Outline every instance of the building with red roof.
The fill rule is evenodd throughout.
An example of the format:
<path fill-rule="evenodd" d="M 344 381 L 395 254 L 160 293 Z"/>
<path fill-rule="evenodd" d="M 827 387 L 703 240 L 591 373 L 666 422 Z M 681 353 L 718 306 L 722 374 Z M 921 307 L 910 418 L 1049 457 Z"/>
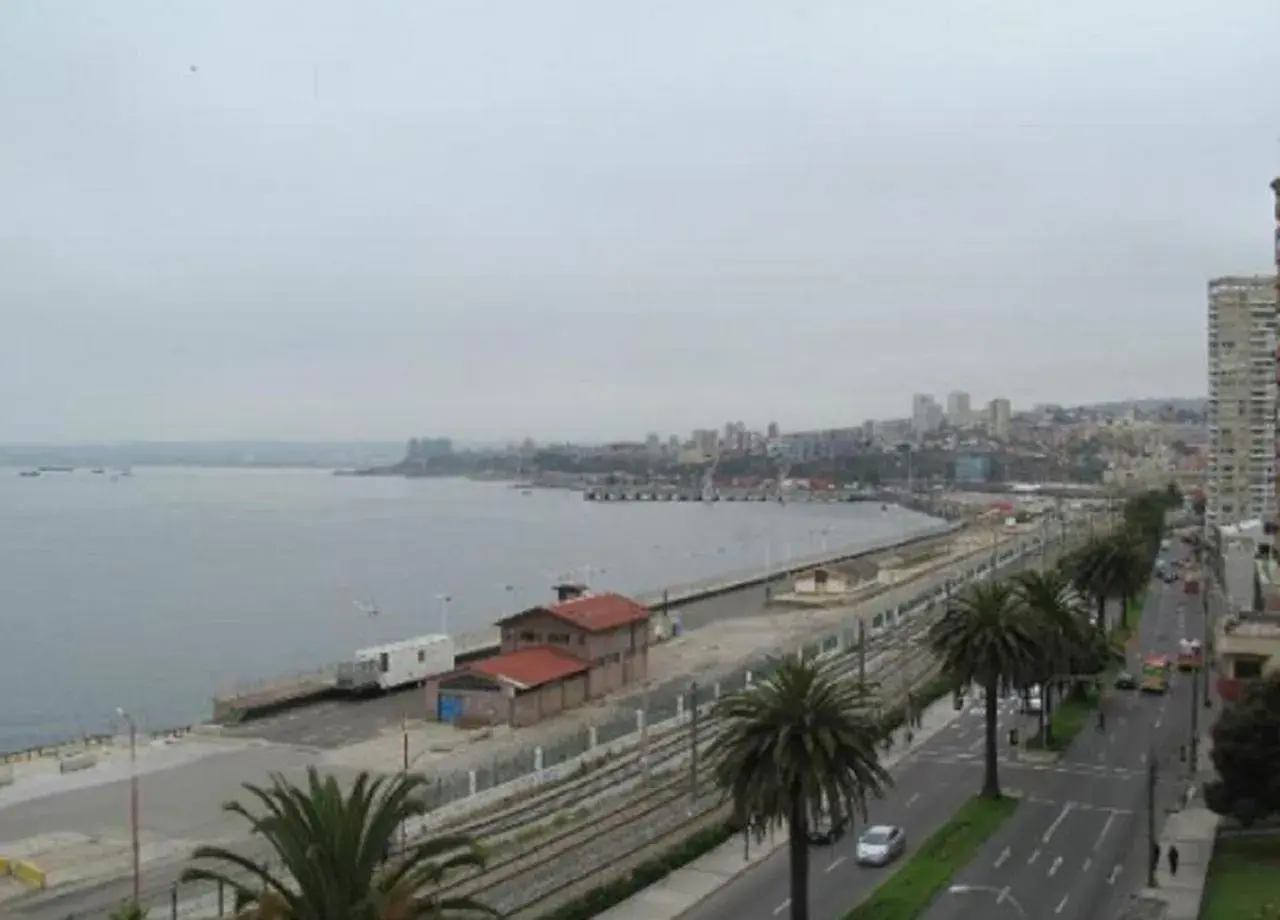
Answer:
<path fill-rule="evenodd" d="M 580 585 L 558 585 L 558 603 L 534 607 L 498 621 L 502 646 L 499 655 L 463 666 L 428 684 L 428 710 L 440 720 L 471 725 L 493 724 L 528 725 L 646 679 L 650 633 L 650 609 L 617 593 L 590 594 Z"/>

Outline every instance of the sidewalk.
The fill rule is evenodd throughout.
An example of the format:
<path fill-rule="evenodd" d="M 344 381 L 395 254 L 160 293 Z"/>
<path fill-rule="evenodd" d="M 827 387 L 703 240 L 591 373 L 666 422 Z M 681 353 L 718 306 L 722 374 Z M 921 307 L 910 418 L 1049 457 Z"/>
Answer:
<path fill-rule="evenodd" d="M 780 829 L 762 842 L 751 841 L 749 855 L 744 854 L 744 840 L 737 837 L 637 893 L 626 901 L 597 915 L 597 920 L 674 920 L 744 872 L 767 859 L 778 849 L 786 845 L 788 837 L 784 829 Z M 929 706 L 922 714 L 922 727 L 915 729 L 912 744 L 906 744 L 904 728 L 895 732 L 894 744 L 882 761 L 891 770 L 913 749 L 926 741 L 960 717 L 948 695 Z"/>
<path fill-rule="evenodd" d="M 1159 842 L 1161 858 L 1156 872 L 1156 888 L 1143 888 L 1137 899 L 1164 905 L 1162 920 L 1195 920 L 1200 915 L 1220 817 L 1202 806 L 1200 785 L 1213 774 L 1210 754 L 1211 738 L 1207 732 L 1201 739 L 1196 776 L 1186 781 L 1188 789 L 1188 806 L 1169 815 L 1161 831 Z M 1176 845 L 1179 855 L 1179 867 L 1177 876 L 1170 875 L 1167 857 L 1170 845 Z"/>

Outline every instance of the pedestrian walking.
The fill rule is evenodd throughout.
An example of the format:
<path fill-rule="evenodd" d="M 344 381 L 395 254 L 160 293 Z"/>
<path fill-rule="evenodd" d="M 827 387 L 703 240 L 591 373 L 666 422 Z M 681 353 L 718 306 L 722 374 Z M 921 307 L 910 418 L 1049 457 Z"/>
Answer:
<path fill-rule="evenodd" d="M 1176 876 L 1180 857 L 1179 852 L 1176 846 L 1171 844 L 1168 850 L 1167 857 L 1171 876 Z"/>
<path fill-rule="evenodd" d="M 1151 846 L 1151 866 L 1153 873 L 1158 866 L 1161 853 L 1159 845 L 1153 842 Z"/>

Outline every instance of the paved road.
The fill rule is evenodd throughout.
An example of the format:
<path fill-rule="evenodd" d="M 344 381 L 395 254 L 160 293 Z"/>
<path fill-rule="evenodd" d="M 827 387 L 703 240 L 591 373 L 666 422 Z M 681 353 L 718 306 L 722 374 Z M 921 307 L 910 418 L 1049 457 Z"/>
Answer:
<path fill-rule="evenodd" d="M 1128 895 L 1145 881 L 1145 771 L 1148 746 L 1154 742 L 1162 763 L 1177 765 L 1178 747 L 1186 738 L 1191 685 L 1185 680 L 1161 698 L 1118 692 L 1108 703 L 1108 732 L 1087 730 L 1058 764 L 1023 764 L 1007 746 L 1008 729 L 1017 725 L 1025 738 L 1034 726 L 1034 717 L 1019 715 L 1016 701 L 1002 702 L 1000 723 L 1002 785 L 1025 798 L 1017 814 L 956 882 L 1010 889 L 1033 920 L 1103 920 L 1116 914 Z M 909 851 L 950 818 L 960 805 L 979 790 L 982 777 L 983 732 L 981 707 L 973 704 L 966 714 L 919 749 L 895 771 L 896 786 L 884 800 L 871 804 L 870 821 L 900 824 L 908 831 Z M 785 914 L 788 903 L 789 871 L 785 848 L 691 910 L 686 920 L 772 920 Z M 836 920 L 868 896 L 887 875 L 886 870 L 857 867 L 853 861 L 855 833 L 831 849 L 815 850 L 811 881 L 811 909 L 814 920 Z M 1142 649 L 1176 652 L 1183 616 L 1178 610 L 1181 594 L 1154 582 L 1140 628 Z M 929 920 L 960 920 L 977 916 L 1018 918 L 1012 904 L 995 905 L 995 894 L 978 894 L 942 896 L 927 915 Z M 1167 803 L 1184 789 L 1174 783 L 1164 783 L 1161 798 Z"/>
<path fill-rule="evenodd" d="M 1107 732 L 1087 729 L 1057 765 L 1032 772 L 1024 768 L 1005 771 L 1005 784 L 1019 787 L 1028 798 L 1011 820 L 954 882 L 986 889 L 964 894 L 944 893 L 926 915 L 926 920 L 957 920 L 978 915 L 1017 920 L 1020 909 L 1035 920 L 1108 920 L 1118 915 L 1129 895 L 1145 882 L 1147 853 L 1146 768 L 1153 750 L 1164 776 L 1158 788 L 1157 823 L 1163 823 L 1163 811 L 1186 789 L 1185 766 L 1179 762 L 1179 746 L 1188 742 L 1192 680 L 1176 678 L 1171 692 L 1161 697 L 1117 690 L 1107 702 Z M 1153 582 L 1139 630 L 1139 647 L 1133 657 L 1149 650 L 1176 654 L 1178 642 L 1199 612 L 1199 604 L 1187 603 L 1177 588 Z M 998 892 L 1007 892 L 1016 901 L 997 904 Z"/>
<path fill-rule="evenodd" d="M 952 817 L 957 808 L 978 790 L 981 778 L 980 753 L 983 742 L 983 718 L 979 706 L 971 706 L 962 716 L 904 760 L 894 772 L 895 786 L 884 799 L 870 803 L 870 822 L 894 822 L 906 830 L 910 847 L 916 845 Z M 775 854 L 688 912 L 681 920 L 771 920 L 784 916 L 788 906 L 789 872 L 786 848 L 780 848 Z M 856 831 L 833 847 L 814 849 L 811 873 L 811 916 L 816 920 L 836 920 L 871 892 L 888 874 L 883 869 L 860 868 L 853 862 Z M 1002 731 L 1012 726 L 1027 727 L 1027 717 L 1018 714 L 1018 702 L 1012 699 L 1001 704 Z"/>

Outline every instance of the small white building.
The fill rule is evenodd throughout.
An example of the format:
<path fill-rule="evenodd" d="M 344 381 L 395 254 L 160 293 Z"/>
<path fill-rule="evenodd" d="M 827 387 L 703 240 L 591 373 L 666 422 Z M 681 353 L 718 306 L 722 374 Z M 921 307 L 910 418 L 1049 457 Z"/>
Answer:
<path fill-rule="evenodd" d="M 805 597 L 828 595 L 842 595 L 847 593 L 851 586 L 849 580 L 841 574 L 825 568 L 816 568 L 796 576 L 793 582 L 793 593 Z"/>

